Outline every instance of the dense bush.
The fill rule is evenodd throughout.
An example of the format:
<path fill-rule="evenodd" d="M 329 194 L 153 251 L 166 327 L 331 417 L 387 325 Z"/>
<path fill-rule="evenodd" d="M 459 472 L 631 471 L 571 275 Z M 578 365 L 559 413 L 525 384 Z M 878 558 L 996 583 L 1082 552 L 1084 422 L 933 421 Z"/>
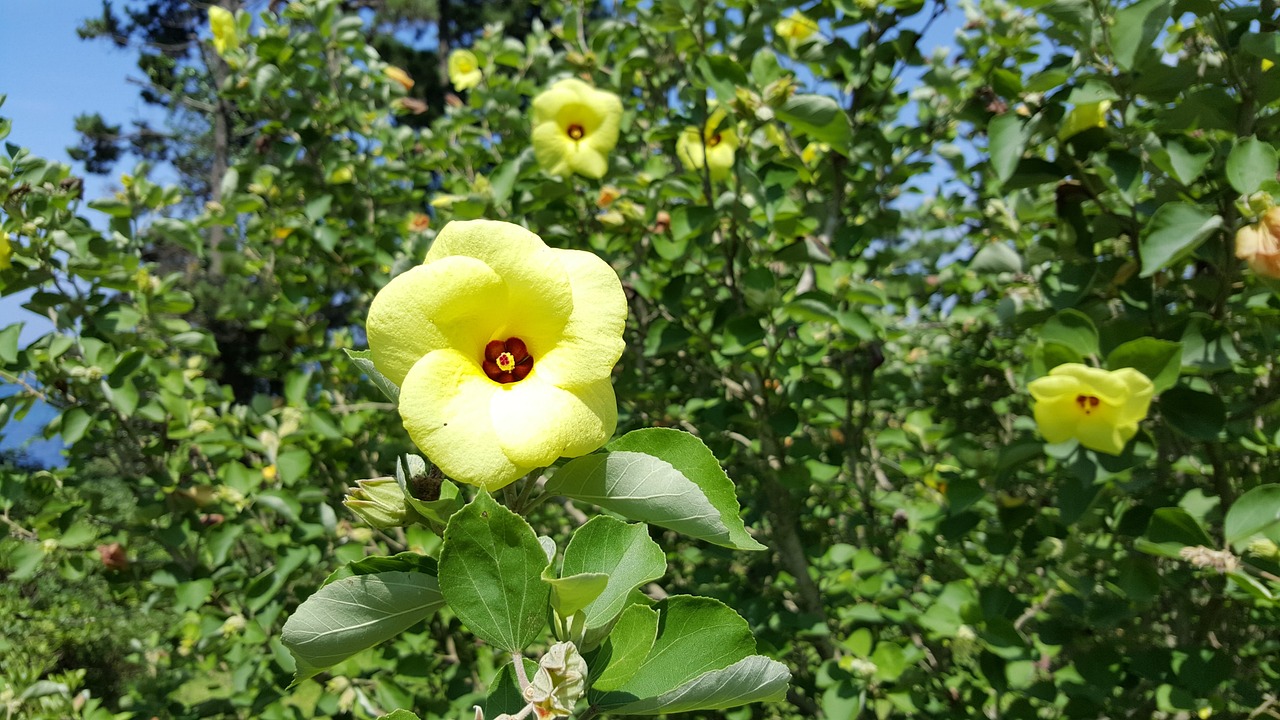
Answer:
<path fill-rule="evenodd" d="M 438 61 L 460 89 L 426 114 L 408 76 L 379 57 L 368 17 L 328 0 L 218 16 L 196 62 L 173 79 L 208 111 L 192 120 L 210 139 L 207 194 L 158 186 L 141 164 L 113 197 L 81 202 L 79 178 L 10 144 L 0 163 L 3 238 L 0 293 L 33 292 L 25 306 L 52 319 L 54 330 L 21 348 L 16 324 L 0 331 L 0 373 L 15 391 L 0 401 L 11 424 L 40 401 L 59 411 L 45 432 L 68 445 L 64 468 L 1 470 L 0 607 L 19 627 L 0 649 L 0 692 L 15 716 L 236 717 L 376 717 L 402 707 L 425 717 L 466 715 L 511 673 L 466 612 L 443 608 L 412 628 L 290 687 L 297 660 L 281 640 L 283 623 L 342 566 L 407 551 L 439 558 L 441 519 L 370 529 L 341 505 L 345 487 L 395 473 L 413 445 L 360 350 L 373 295 L 422 259 L 448 221 L 484 218 L 523 224 L 553 247 L 593 251 L 619 274 L 629 307 L 625 351 L 614 375 L 620 433 L 669 427 L 697 434 L 735 482 L 745 524 L 768 552 L 746 553 L 654 528 L 668 568 L 649 595 L 705 594 L 739 611 L 760 650 L 791 670 L 786 699 L 726 712 L 735 717 L 1258 717 L 1274 714 L 1280 666 L 1274 595 L 1280 591 L 1276 286 L 1277 121 L 1280 51 L 1274 5 L 1141 2 L 970 3 L 950 54 L 924 46 L 922 34 L 954 19 L 942 3 L 624 2 L 602 8 L 544 2 L 519 38 L 496 26 L 464 35 L 475 63 Z M 552 175 L 534 129 L 533 98 L 568 76 L 620 97 L 619 139 L 603 173 Z M 1146 381 L 1154 401 L 1106 439 L 1078 430 L 1126 423 L 1073 415 L 1065 443 L 1053 420 L 1144 392 L 1063 381 L 1078 364 Z M 573 502 L 541 502 L 526 517 L 561 546 L 584 518 Z M 435 564 L 401 556 L 391 568 L 429 574 Z M 525 495 L 494 495 L 523 511 Z"/>

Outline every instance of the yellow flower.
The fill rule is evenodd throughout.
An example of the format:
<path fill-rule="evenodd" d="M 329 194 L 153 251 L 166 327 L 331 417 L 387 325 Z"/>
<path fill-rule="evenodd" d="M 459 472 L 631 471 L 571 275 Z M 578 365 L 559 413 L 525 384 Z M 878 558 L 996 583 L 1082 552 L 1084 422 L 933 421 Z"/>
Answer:
<path fill-rule="evenodd" d="M 415 82 L 409 74 L 404 70 L 396 66 L 388 66 L 383 69 L 383 74 L 388 78 L 401 85 L 406 91 L 410 90 L 414 87 Z"/>
<path fill-rule="evenodd" d="M 1257 274 L 1266 277 L 1280 279 L 1280 207 L 1273 207 L 1265 213 L 1257 223 L 1240 228 L 1236 235 L 1236 246 L 1235 250 L 1237 258 L 1246 260 L 1250 268 Z"/>
<path fill-rule="evenodd" d="M 229 50 L 233 50 L 239 47 L 238 31 L 234 14 L 225 8 L 213 4 L 208 10 L 209 21 L 215 49 L 219 56 L 225 55 Z"/>
<path fill-rule="evenodd" d="M 685 168 L 691 171 L 701 171 L 705 165 L 710 168 L 710 175 L 713 180 L 720 180 L 728 177 L 733 167 L 735 154 L 739 141 L 735 132 L 731 126 L 724 126 L 725 113 L 723 109 L 716 109 L 709 118 L 702 133 L 695 127 L 687 127 L 682 133 L 677 141 L 677 154 Z"/>
<path fill-rule="evenodd" d="M 798 43 L 810 39 L 819 29 L 817 23 L 798 11 L 778 21 L 775 25 L 775 31 L 779 37 L 790 43 Z"/>
<path fill-rule="evenodd" d="M 1260 63 L 1261 71 L 1266 72 L 1276 65 L 1271 59 L 1263 58 Z"/>
<path fill-rule="evenodd" d="M 551 174 L 561 176 L 574 173 L 597 179 L 603 177 L 608 167 L 608 154 L 617 144 L 622 111 L 621 101 L 614 93 L 598 90 L 579 80 L 571 78 L 557 82 L 534 99 L 532 138 L 536 157 L 541 167 Z"/>
<path fill-rule="evenodd" d="M 1041 433 L 1049 443 L 1059 443 L 1075 437 L 1086 448 L 1113 455 L 1120 455 L 1128 441 L 1136 434 L 1138 422 L 1146 417 L 1154 389 L 1152 382 L 1140 372 L 1132 368 L 1109 371 L 1074 363 L 1056 366 L 1050 373 L 1029 383 L 1028 390 L 1035 400 L 1034 416 Z"/>
<path fill-rule="evenodd" d="M 1058 136 L 1060 140 L 1066 140 L 1089 129 L 1106 127 L 1106 113 L 1110 110 L 1112 103 L 1108 100 L 1078 105 L 1068 112 L 1059 131 Z"/>
<path fill-rule="evenodd" d="M 418 446 L 448 477 L 493 491 L 561 457 L 575 457 L 594 451 L 613 435 L 618 415 L 610 374 L 622 351 L 627 304 L 618 277 L 605 262 L 588 252 L 548 248 L 536 234 L 511 223 L 477 220 L 451 222 L 441 230 L 422 264 L 396 277 L 377 294 L 370 309 L 366 330 L 374 364 L 381 373 L 400 386 L 399 409 L 406 431 Z"/>
<path fill-rule="evenodd" d="M 12 264 L 11 259 L 13 251 L 9 233 L 5 231 L 0 231 L 0 270 L 4 270 L 10 268 Z"/>
<path fill-rule="evenodd" d="M 448 73 L 452 84 L 457 91 L 462 91 L 470 89 L 478 85 L 483 78 L 483 74 L 479 67 L 479 63 L 475 54 L 468 50 L 462 49 L 455 49 L 448 55 Z"/>

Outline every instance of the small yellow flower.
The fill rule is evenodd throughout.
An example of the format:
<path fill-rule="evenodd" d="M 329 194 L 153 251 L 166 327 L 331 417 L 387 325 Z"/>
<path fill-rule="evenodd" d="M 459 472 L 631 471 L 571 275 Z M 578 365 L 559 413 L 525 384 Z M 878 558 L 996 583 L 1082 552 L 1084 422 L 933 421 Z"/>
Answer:
<path fill-rule="evenodd" d="M 215 49 L 219 56 L 223 56 L 229 51 L 239 48 L 239 38 L 235 15 L 225 8 L 213 4 L 208 10 L 209 21 Z"/>
<path fill-rule="evenodd" d="M 608 154 L 617 144 L 622 113 L 622 102 L 616 94 L 596 89 L 580 80 L 571 78 L 557 82 L 534 99 L 532 138 L 536 157 L 541 167 L 550 174 L 562 176 L 574 173 L 597 179 L 603 177 L 608 167 Z"/>
<path fill-rule="evenodd" d="M 409 74 L 404 70 L 395 66 L 388 66 L 383 69 L 383 74 L 390 79 L 399 84 L 407 91 L 414 87 L 415 82 Z"/>
<path fill-rule="evenodd" d="M 1261 71 L 1266 72 L 1276 65 L 1271 59 L 1263 58 L 1260 63 Z"/>
<path fill-rule="evenodd" d="M 799 43 L 807 40 L 819 31 L 817 23 L 798 11 L 778 21 L 775 25 L 775 31 L 778 36 L 790 43 Z"/>
<path fill-rule="evenodd" d="M 1108 99 L 1102 101 L 1078 105 L 1068 112 L 1059 131 L 1058 136 L 1060 140 L 1066 140 L 1089 129 L 1107 127 L 1106 116 L 1112 104 Z"/>
<path fill-rule="evenodd" d="M 1154 389 L 1152 382 L 1140 372 L 1132 368 L 1109 371 L 1074 363 L 1056 366 L 1048 375 L 1030 382 L 1027 388 L 1035 400 L 1034 416 L 1041 433 L 1049 443 L 1059 443 L 1075 437 L 1086 448 L 1113 455 L 1121 455 L 1126 444 L 1137 433 L 1137 424 L 1146 417 Z"/>
<path fill-rule="evenodd" d="M 827 143 L 810 142 L 803 150 L 801 154 L 802 161 L 808 166 L 812 166 L 821 157 L 830 151 L 830 147 Z"/>
<path fill-rule="evenodd" d="M 716 109 L 708 119 L 704 129 L 700 134 L 697 127 L 689 127 L 684 130 L 677 141 L 677 154 L 685 168 L 691 171 L 701 171 L 705 164 L 710 170 L 710 175 L 713 180 L 721 180 L 728 177 L 733 167 L 735 154 L 739 141 L 733 127 L 724 123 L 725 113 L 723 109 Z"/>
<path fill-rule="evenodd" d="M 12 264 L 11 258 L 13 251 L 9 233 L 6 231 L 0 231 L 0 270 L 4 270 L 10 268 Z"/>
<path fill-rule="evenodd" d="M 478 85 L 483 78 L 483 74 L 479 67 L 479 63 L 475 54 L 468 50 L 462 49 L 455 49 L 448 55 L 448 73 L 452 84 L 457 91 L 462 91 L 470 89 Z"/>
<path fill-rule="evenodd" d="M 262 468 L 262 476 L 266 481 L 271 482 L 277 478 L 278 474 L 277 466 L 273 464 L 268 464 Z"/>
<path fill-rule="evenodd" d="M 1235 251 L 1237 258 L 1246 260 L 1250 268 L 1258 275 L 1271 278 L 1280 279 L 1280 207 L 1273 207 L 1265 213 L 1257 223 L 1240 228 L 1237 233 Z"/>
<path fill-rule="evenodd" d="M 410 438 L 448 477 L 493 491 L 561 457 L 575 457 L 594 451 L 613 435 L 618 417 L 610 374 L 622 351 L 627 304 L 619 279 L 610 266 L 590 252 L 549 248 L 537 235 L 517 225 L 493 221 L 452 221 L 441 230 L 422 264 L 394 278 L 373 298 L 366 329 L 375 367 L 400 388 L 399 411 Z"/>

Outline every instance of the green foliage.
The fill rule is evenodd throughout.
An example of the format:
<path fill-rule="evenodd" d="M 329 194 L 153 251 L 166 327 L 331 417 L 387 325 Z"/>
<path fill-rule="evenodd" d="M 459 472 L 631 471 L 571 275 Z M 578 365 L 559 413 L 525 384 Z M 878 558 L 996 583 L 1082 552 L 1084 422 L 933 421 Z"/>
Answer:
<path fill-rule="evenodd" d="M 15 717 L 335 718 L 442 717 L 520 711 L 520 681 L 503 649 L 540 654 L 549 639 L 582 641 L 598 711 L 640 715 L 756 703 L 733 717 L 1134 718 L 1265 715 L 1276 676 L 1278 394 L 1275 284 L 1235 256 L 1233 238 L 1280 196 L 1276 159 L 1280 42 L 1269 5 L 974 1 L 949 56 L 930 54 L 922 32 L 947 20 L 941 3 L 824 1 L 803 6 L 818 32 L 801 42 L 779 39 L 773 24 L 796 10 L 792 3 L 621 2 L 605 11 L 550 2 L 481 32 L 478 2 L 446 39 L 470 43 L 485 77 L 451 101 L 436 58 L 379 56 L 393 45 L 334 1 L 308 0 L 241 15 L 241 46 L 222 59 L 197 41 L 181 59 L 146 52 L 147 77 L 210 110 L 182 114 L 192 131 L 140 154 L 181 163 L 183 190 L 155 184 L 144 162 L 112 197 L 84 200 L 72 171 L 9 144 L 0 158 L 0 228 L 12 244 L 12 267 L 0 269 L 0 290 L 52 322 L 53 330 L 22 346 L 17 324 L 0 330 L 1 422 L 16 423 L 44 404 L 56 413 L 43 432 L 67 444 L 66 467 L 0 469 L 0 612 L 36 643 L 0 648 Z M 595 251 L 619 271 L 630 305 L 626 353 L 615 374 L 621 438 L 494 499 L 456 487 L 414 454 L 396 416 L 396 389 L 361 355 L 363 319 L 374 291 L 420 260 L 445 221 L 481 217 L 521 222 L 555 246 Z M 1039 439 L 1026 383 L 1067 362 L 1140 370 L 1156 387 L 1150 413 L 1119 457 Z M 530 153 L 529 98 L 569 74 L 623 97 L 622 135 L 603 181 L 545 176 Z M 422 523 L 381 531 L 356 526 L 340 499 L 358 479 L 394 476 Z M 743 138 L 727 181 L 682 167 L 675 139 L 720 109 Z M 389 59 L 422 76 L 415 96 L 382 73 Z M 583 523 L 577 502 L 662 529 L 601 516 Z M 187 42 L 205 20 L 192 12 L 176 28 Z M 136 35 L 108 13 L 95 32 Z M 411 3 L 390 3 L 388 18 L 423 11 Z M 430 112 L 399 119 L 431 92 Z"/>

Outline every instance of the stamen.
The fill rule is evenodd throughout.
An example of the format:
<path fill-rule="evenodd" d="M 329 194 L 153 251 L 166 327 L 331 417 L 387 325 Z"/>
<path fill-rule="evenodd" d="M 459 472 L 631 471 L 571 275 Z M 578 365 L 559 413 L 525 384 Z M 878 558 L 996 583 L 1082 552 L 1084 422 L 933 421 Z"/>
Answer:
<path fill-rule="evenodd" d="M 529 375 L 533 366 L 533 358 L 529 355 L 526 343 L 518 338 L 510 338 L 506 340 L 493 340 L 486 345 L 482 362 L 482 368 L 487 376 L 494 381 L 505 384 L 522 380 Z"/>
<path fill-rule="evenodd" d="M 1095 396 L 1081 394 L 1076 397 L 1076 402 L 1079 407 L 1086 415 L 1091 414 L 1092 410 L 1097 408 L 1100 404 L 1100 399 Z"/>
<path fill-rule="evenodd" d="M 575 141 L 580 140 L 585 136 L 585 130 L 583 126 L 578 124 L 571 124 L 566 131 L 568 136 Z"/>

